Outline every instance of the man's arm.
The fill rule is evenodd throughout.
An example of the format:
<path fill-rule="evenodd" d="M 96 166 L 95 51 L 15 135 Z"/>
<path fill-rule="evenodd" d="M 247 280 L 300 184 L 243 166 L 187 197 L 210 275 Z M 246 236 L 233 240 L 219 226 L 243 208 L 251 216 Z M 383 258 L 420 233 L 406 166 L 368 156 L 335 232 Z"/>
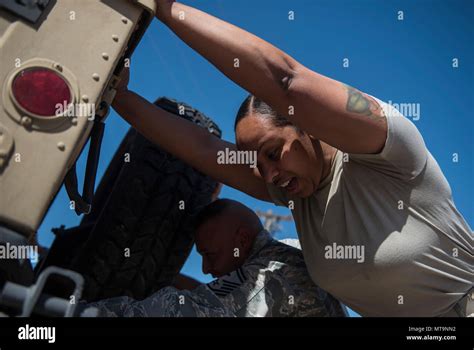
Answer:
<path fill-rule="evenodd" d="M 308 69 L 288 55 L 267 42 L 235 26 L 196 9 L 176 2 L 156 0 L 158 4 L 157 17 L 162 21 L 185 42 L 219 69 L 223 74 L 248 91 L 266 102 L 281 115 L 288 116 L 292 122 L 313 136 L 345 152 L 354 153 L 378 153 L 384 146 L 387 130 L 386 120 L 377 102 L 367 95 Z"/>
<path fill-rule="evenodd" d="M 95 307 L 99 309 L 101 317 L 230 317 L 234 316 L 231 310 L 225 307 L 218 297 L 204 285 L 202 285 L 193 291 L 183 290 L 178 290 L 172 287 L 166 287 L 160 290 L 143 300 L 135 300 L 126 296 L 106 299 L 91 303 L 86 305 L 90 307 Z"/>
<path fill-rule="evenodd" d="M 147 312 L 140 303 L 133 299 L 129 297 L 125 296 L 121 296 L 97 301 L 90 303 L 80 302 L 88 307 L 94 307 L 99 309 L 99 317 L 146 317 L 148 316 Z"/>

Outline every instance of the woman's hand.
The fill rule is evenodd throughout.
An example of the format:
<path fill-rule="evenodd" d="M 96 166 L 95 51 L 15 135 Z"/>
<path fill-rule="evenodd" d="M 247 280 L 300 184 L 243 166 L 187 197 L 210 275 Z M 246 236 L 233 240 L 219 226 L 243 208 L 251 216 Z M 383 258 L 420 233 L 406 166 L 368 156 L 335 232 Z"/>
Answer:
<path fill-rule="evenodd" d="M 156 13 L 156 17 L 160 20 L 162 21 L 167 17 L 171 15 L 171 8 L 175 0 L 155 0 L 155 2 L 157 6 Z"/>
<path fill-rule="evenodd" d="M 128 86 L 130 74 L 130 71 L 128 67 L 124 67 L 119 77 L 119 81 L 116 87 L 117 93 L 117 94 L 126 91 L 128 91 Z"/>
<path fill-rule="evenodd" d="M 112 106 L 115 110 L 116 109 L 125 95 L 129 92 L 128 88 L 129 78 L 130 73 L 128 67 L 124 67 L 121 72 L 119 76 L 119 80 L 116 86 L 115 87 L 116 93 L 113 101 L 112 102 Z"/>

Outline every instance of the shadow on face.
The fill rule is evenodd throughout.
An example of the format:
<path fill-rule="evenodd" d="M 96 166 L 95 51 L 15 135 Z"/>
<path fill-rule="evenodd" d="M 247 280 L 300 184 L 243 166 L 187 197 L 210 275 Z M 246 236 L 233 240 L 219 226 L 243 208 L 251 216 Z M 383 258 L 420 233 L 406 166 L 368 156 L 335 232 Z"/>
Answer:
<path fill-rule="evenodd" d="M 203 210 L 204 216 L 196 229 L 195 236 L 196 247 L 203 260 L 202 269 L 204 274 L 210 274 L 215 278 L 225 275 L 241 267 L 248 257 L 256 236 L 262 228 L 260 221 L 254 212 L 242 204 L 238 202 L 226 199 L 219 199 L 211 204 Z"/>
<path fill-rule="evenodd" d="M 290 194 L 300 197 L 308 197 L 316 190 L 321 180 L 323 166 L 321 145 L 319 141 L 312 138 L 307 134 L 290 125 L 280 126 L 275 126 L 271 118 L 256 114 L 251 114 L 239 120 L 236 126 L 236 133 L 237 147 L 242 150 L 248 150 L 257 151 L 257 167 L 258 171 L 256 175 L 262 177 L 266 183 L 271 183 L 282 188 Z"/>

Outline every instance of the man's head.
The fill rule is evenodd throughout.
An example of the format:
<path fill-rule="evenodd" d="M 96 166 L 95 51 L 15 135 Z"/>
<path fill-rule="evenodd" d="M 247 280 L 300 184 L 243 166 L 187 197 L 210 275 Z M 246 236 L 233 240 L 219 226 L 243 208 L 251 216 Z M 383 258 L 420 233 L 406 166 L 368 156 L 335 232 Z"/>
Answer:
<path fill-rule="evenodd" d="M 214 277 L 220 277 L 233 271 L 240 267 L 246 260 L 251 250 L 256 236 L 263 228 L 258 216 L 250 209 L 244 205 L 236 201 L 228 199 L 218 199 L 207 206 L 199 213 L 196 219 L 195 232 L 195 238 L 197 250 L 202 256 L 203 260 L 203 273 L 209 273 Z"/>

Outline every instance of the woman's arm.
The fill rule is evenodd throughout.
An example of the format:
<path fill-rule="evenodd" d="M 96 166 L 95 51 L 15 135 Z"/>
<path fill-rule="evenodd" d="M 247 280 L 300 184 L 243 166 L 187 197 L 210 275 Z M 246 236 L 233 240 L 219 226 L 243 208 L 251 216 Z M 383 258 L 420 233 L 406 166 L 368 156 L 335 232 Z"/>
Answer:
<path fill-rule="evenodd" d="M 164 149 L 197 169 L 218 181 L 235 188 L 261 200 L 271 201 L 263 179 L 257 176 L 248 165 L 224 164 L 217 164 L 217 152 L 226 148 L 236 151 L 236 145 L 222 140 L 209 133 L 207 130 L 162 109 L 149 102 L 140 96 L 124 88 L 120 88 L 117 93 L 112 106 L 117 112 L 144 136 Z"/>
<path fill-rule="evenodd" d="M 386 139 L 387 126 L 382 110 L 375 100 L 359 91 L 310 70 L 299 63 L 288 55 L 267 42 L 233 25 L 186 5 L 168 0 L 156 0 L 158 4 L 157 17 L 181 38 L 185 42 L 214 65 L 229 78 L 254 95 L 262 99 L 280 114 L 288 116 L 291 121 L 310 134 L 345 152 L 358 153 L 377 153 L 382 149 Z"/>

